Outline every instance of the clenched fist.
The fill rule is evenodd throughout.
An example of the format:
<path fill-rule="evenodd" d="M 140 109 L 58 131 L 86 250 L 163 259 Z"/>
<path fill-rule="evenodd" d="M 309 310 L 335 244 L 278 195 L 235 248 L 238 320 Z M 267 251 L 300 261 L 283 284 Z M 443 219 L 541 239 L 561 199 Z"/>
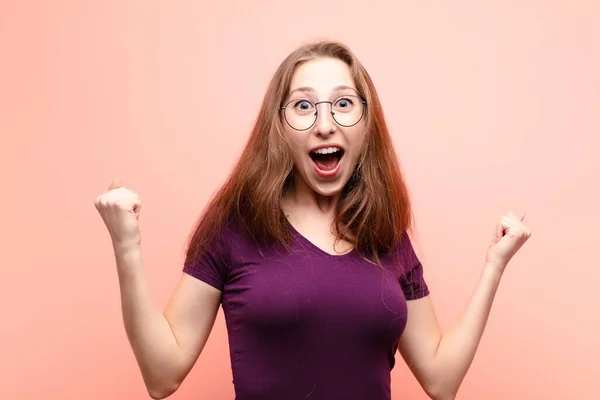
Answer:
<path fill-rule="evenodd" d="M 95 205 L 103 220 L 108 230 L 115 248 L 127 248 L 140 245 L 141 238 L 138 221 L 141 204 L 139 197 L 134 191 L 126 188 L 118 181 L 113 180 L 108 191 L 96 198 Z"/>
<path fill-rule="evenodd" d="M 488 265 L 492 265 L 503 270 L 510 260 L 528 239 L 531 235 L 530 229 L 523 222 L 525 216 L 519 218 L 511 213 L 509 213 L 500 219 L 496 227 L 494 237 L 486 255 L 486 261 Z"/>

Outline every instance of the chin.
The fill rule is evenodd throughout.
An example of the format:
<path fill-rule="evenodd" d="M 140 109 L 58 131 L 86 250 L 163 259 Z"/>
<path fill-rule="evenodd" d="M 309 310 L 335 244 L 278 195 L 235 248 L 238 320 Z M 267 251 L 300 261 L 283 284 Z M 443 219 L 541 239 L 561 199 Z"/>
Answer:
<path fill-rule="evenodd" d="M 342 193 L 343 186 L 339 187 L 336 186 L 335 188 L 325 188 L 317 186 L 318 187 L 312 186 L 313 191 L 317 194 L 324 197 L 333 197 L 338 195 Z"/>
<path fill-rule="evenodd" d="M 308 185 L 314 192 L 321 196 L 326 197 L 330 197 L 340 195 L 349 180 L 349 177 L 344 176 L 337 179 L 328 181 L 324 181 L 313 177 L 309 180 Z"/>

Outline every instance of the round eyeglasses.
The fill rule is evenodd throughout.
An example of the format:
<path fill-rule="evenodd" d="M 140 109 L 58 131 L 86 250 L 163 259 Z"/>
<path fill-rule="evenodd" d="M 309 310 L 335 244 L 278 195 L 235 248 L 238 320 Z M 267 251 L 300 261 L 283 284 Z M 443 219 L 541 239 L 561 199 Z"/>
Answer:
<path fill-rule="evenodd" d="M 317 105 L 327 103 L 331 105 L 331 114 L 336 123 L 344 127 L 351 127 L 357 124 L 362 118 L 366 109 L 366 101 L 359 96 L 351 95 L 344 95 L 333 101 L 327 101 L 315 102 L 305 99 L 297 99 L 289 101 L 286 105 L 281 107 L 285 119 L 289 126 L 295 130 L 302 131 L 310 129 L 315 123 L 318 117 L 318 112 Z"/>

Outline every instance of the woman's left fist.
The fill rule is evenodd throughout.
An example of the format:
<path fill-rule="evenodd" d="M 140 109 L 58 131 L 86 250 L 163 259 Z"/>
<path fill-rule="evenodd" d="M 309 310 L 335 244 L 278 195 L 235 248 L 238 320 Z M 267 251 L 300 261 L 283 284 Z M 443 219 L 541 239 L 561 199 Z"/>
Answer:
<path fill-rule="evenodd" d="M 502 217 L 497 225 L 494 237 L 486 255 L 486 263 L 502 270 L 521 247 L 529 238 L 531 234 L 530 230 L 523 222 L 525 215 L 520 218 L 509 212 L 508 214 Z"/>

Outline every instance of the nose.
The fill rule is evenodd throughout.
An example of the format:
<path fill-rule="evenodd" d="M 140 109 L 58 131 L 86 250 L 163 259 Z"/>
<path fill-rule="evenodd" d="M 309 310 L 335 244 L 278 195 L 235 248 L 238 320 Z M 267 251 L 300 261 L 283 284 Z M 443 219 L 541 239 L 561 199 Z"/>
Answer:
<path fill-rule="evenodd" d="M 336 129 L 336 125 L 333 118 L 332 103 L 327 101 L 323 101 L 315 104 L 317 108 L 317 119 L 315 123 L 315 134 L 320 135 L 328 135 L 334 133 Z"/>

